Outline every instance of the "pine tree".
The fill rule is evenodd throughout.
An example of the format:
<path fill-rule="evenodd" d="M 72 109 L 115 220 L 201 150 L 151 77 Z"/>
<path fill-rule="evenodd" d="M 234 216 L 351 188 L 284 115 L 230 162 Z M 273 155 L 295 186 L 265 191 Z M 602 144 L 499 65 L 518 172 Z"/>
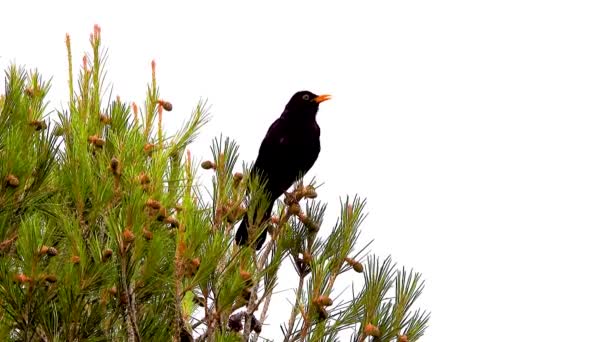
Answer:
<path fill-rule="evenodd" d="M 11 65 L 5 72 L 5 92 L 0 98 L 0 340 L 11 341 L 255 341 L 265 335 L 262 331 L 278 281 L 278 272 L 288 258 L 299 279 L 290 317 L 279 327 L 267 326 L 263 329 L 282 330 L 285 341 L 334 341 L 349 333 L 354 341 L 416 341 L 424 333 L 430 315 L 412 307 L 424 287 L 420 274 L 397 267 L 390 257 L 382 260 L 368 252 L 369 243 L 358 249 L 359 230 L 365 218 L 365 199 L 347 197 L 342 201 L 340 216 L 325 239 L 321 235 L 326 205 L 317 200 L 317 182 L 299 180 L 277 205 L 271 221 L 252 224 L 252 235 L 268 227 L 270 239 L 258 254 L 252 247 L 239 248 L 233 242 L 235 225 L 249 208 L 262 208 L 266 205 L 260 182 L 249 175 L 246 163 L 237 171 L 238 145 L 230 138 L 216 137 L 211 147 L 211 160 L 196 162 L 187 148 L 210 118 L 207 102 L 200 101 L 183 127 L 171 136 L 162 129 L 163 112 L 172 111 L 172 104 L 161 97 L 156 80 L 155 62 L 143 107 L 103 96 L 107 51 L 101 47 L 100 29 L 96 26 L 90 38 L 91 55 L 86 55 L 74 82 L 70 36 L 66 35 L 69 77 L 69 108 L 50 112 L 46 98 L 50 85 L 38 72 Z M 362 277 L 364 286 L 349 297 L 335 292 L 338 279 Z M 212 191 L 207 197 L 198 179 L 198 172 L 212 173 Z M 263 205 L 246 205 L 257 200 Z"/>

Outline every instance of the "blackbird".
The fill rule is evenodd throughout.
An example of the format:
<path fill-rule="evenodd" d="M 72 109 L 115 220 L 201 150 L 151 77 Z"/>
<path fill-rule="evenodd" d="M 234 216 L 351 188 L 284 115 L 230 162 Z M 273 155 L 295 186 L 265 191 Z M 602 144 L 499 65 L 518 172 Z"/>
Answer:
<path fill-rule="evenodd" d="M 320 103 L 330 99 L 330 95 L 317 95 L 309 91 L 299 91 L 292 96 L 281 115 L 269 128 L 261 144 L 257 158 L 250 172 L 255 173 L 265 185 L 264 189 L 268 197 L 269 206 L 265 212 L 261 222 L 264 222 L 270 218 L 274 201 L 287 191 L 296 180 L 301 177 L 313 166 L 320 152 L 320 128 L 316 121 L 316 116 Z M 249 221 L 247 215 L 245 215 L 237 231 L 235 238 L 237 245 L 245 245 L 248 241 L 248 228 Z M 260 250 L 266 238 L 266 230 L 264 229 L 259 236 L 256 242 L 256 250 Z"/>

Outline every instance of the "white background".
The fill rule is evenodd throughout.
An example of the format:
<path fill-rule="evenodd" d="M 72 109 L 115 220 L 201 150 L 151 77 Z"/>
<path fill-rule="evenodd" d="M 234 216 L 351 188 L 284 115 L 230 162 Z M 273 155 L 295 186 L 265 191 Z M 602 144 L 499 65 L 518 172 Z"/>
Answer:
<path fill-rule="evenodd" d="M 319 190 L 320 199 L 330 203 L 324 228 L 328 232 L 337 216 L 340 196 L 358 194 L 367 198 L 369 217 L 363 226 L 362 243 L 374 239 L 371 249 L 383 256 L 390 254 L 399 264 L 422 273 L 427 285 L 418 304 L 431 312 L 430 327 L 421 341 L 607 341 L 608 290 L 606 238 L 608 195 L 608 9 L 605 1 L 359 1 L 193 2 L 187 5 L 178 2 L 62 1 L 3 1 L 0 7 L 0 68 L 14 61 L 53 77 L 52 108 L 65 106 L 67 97 L 65 32 L 72 35 L 75 64 L 79 64 L 94 24 L 102 26 L 102 43 L 109 48 L 108 79 L 123 100 L 143 103 L 152 58 L 156 60 L 161 96 L 172 102 L 175 109 L 164 116 L 169 129 L 184 122 L 199 98 L 209 98 L 214 118 L 191 149 L 197 158 L 210 158 L 209 141 L 221 133 L 236 139 L 241 146 L 241 160 L 252 162 L 268 126 L 280 113 L 291 94 L 301 89 L 333 94 L 333 100 L 323 103 L 317 117 L 322 130 L 322 152 L 308 178 L 315 176 L 326 184 Z M 286 310 L 274 310 L 263 335 L 278 338 Z M 276 296 L 276 306 L 287 307 L 286 299 Z M 289 288 L 294 283 L 281 283 L 280 289 Z"/>

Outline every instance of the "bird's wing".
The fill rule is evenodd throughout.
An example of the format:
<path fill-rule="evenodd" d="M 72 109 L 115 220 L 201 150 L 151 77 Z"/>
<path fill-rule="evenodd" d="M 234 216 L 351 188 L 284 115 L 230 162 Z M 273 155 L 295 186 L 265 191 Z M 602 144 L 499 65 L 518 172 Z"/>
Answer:
<path fill-rule="evenodd" d="M 260 172 L 261 171 L 265 173 L 267 177 L 272 177 L 272 171 L 277 169 L 275 165 L 282 156 L 286 149 L 286 143 L 287 127 L 284 119 L 278 117 L 269 128 L 260 146 L 258 156 L 253 166 L 252 171 Z"/>
<path fill-rule="evenodd" d="M 320 129 L 316 122 L 312 128 L 311 134 L 312 138 L 307 147 L 305 151 L 299 159 L 298 157 L 298 167 L 303 173 L 307 173 L 312 167 L 316 161 L 320 152 L 320 139 L 319 141 L 320 133 Z"/>
<path fill-rule="evenodd" d="M 302 136 L 296 137 L 293 136 L 294 132 L 290 130 L 289 125 L 284 118 L 279 118 L 269 128 L 266 135 L 261 144 L 258 156 L 253 166 L 252 171 L 263 177 L 268 181 L 267 185 L 267 189 L 271 194 L 271 199 L 276 199 L 285 191 L 286 191 L 299 176 L 304 174 L 312 167 L 318 156 L 320 149 L 318 138 L 318 127 L 314 127 L 315 131 L 312 136 L 309 143 L 301 143 Z"/>

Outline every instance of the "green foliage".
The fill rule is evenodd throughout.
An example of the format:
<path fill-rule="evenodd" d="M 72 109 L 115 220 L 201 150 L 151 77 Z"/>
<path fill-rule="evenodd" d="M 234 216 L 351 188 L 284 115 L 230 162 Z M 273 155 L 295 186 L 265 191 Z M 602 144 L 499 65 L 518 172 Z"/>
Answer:
<path fill-rule="evenodd" d="M 212 160 L 203 162 L 203 168 L 212 174 L 212 190 L 208 197 L 196 181 L 199 168 L 187 148 L 210 118 L 206 101 L 199 102 L 183 126 L 173 136 L 162 129 L 162 116 L 173 109 L 169 102 L 162 99 L 156 81 L 156 65 L 152 61 L 152 77 L 143 107 L 104 97 L 104 69 L 107 58 L 97 26 L 90 39 L 92 56 L 85 56 L 74 86 L 71 44 L 67 35 L 70 101 L 67 109 L 48 113 L 46 97 L 51 85 L 36 72 L 11 65 L 6 72 L 5 93 L 0 96 L 0 276 L 0 341 L 161 341 L 187 339 L 226 341 L 257 340 L 268 312 L 281 267 L 288 257 L 299 279 L 291 315 L 281 328 L 287 341 L 334 341 L 350 330 L 354 339 L 415 341 L 424 333 L 429 315 L 412 308 L 424 285 L 419 274 L 396 269 L 390 258 L 383 260 L 368 255 L 365 265 L 359 261 L 369 245 L 356 249 L 365 215 L 365 201 L 357 196 L 343 201 L 340 216 L 326 239 L 319 236 L 327 205 L 315 199 L 318 186 L 313 179 L 307 186 L 301 179 L 277 206 L 272 222 L 251 222 L 252 239 L 266 227 L 271 235 L 259 254 L 249 247 L 240 248 L 232 243 L 235 226 L 248 209 L 251 218 L 255 209 L 262 213 L 268 204 L 261 181 L 249 176 L 247 164 L 237 172 L 238 146 L 233 139 L 218 137 L 211 146 Z M 363 288 L 346 301 L 335 293 L 337 281 L 346 279 L 363 276 Z M 53 113 L 57 119 L 53 124 L 49 118 Z"/>

